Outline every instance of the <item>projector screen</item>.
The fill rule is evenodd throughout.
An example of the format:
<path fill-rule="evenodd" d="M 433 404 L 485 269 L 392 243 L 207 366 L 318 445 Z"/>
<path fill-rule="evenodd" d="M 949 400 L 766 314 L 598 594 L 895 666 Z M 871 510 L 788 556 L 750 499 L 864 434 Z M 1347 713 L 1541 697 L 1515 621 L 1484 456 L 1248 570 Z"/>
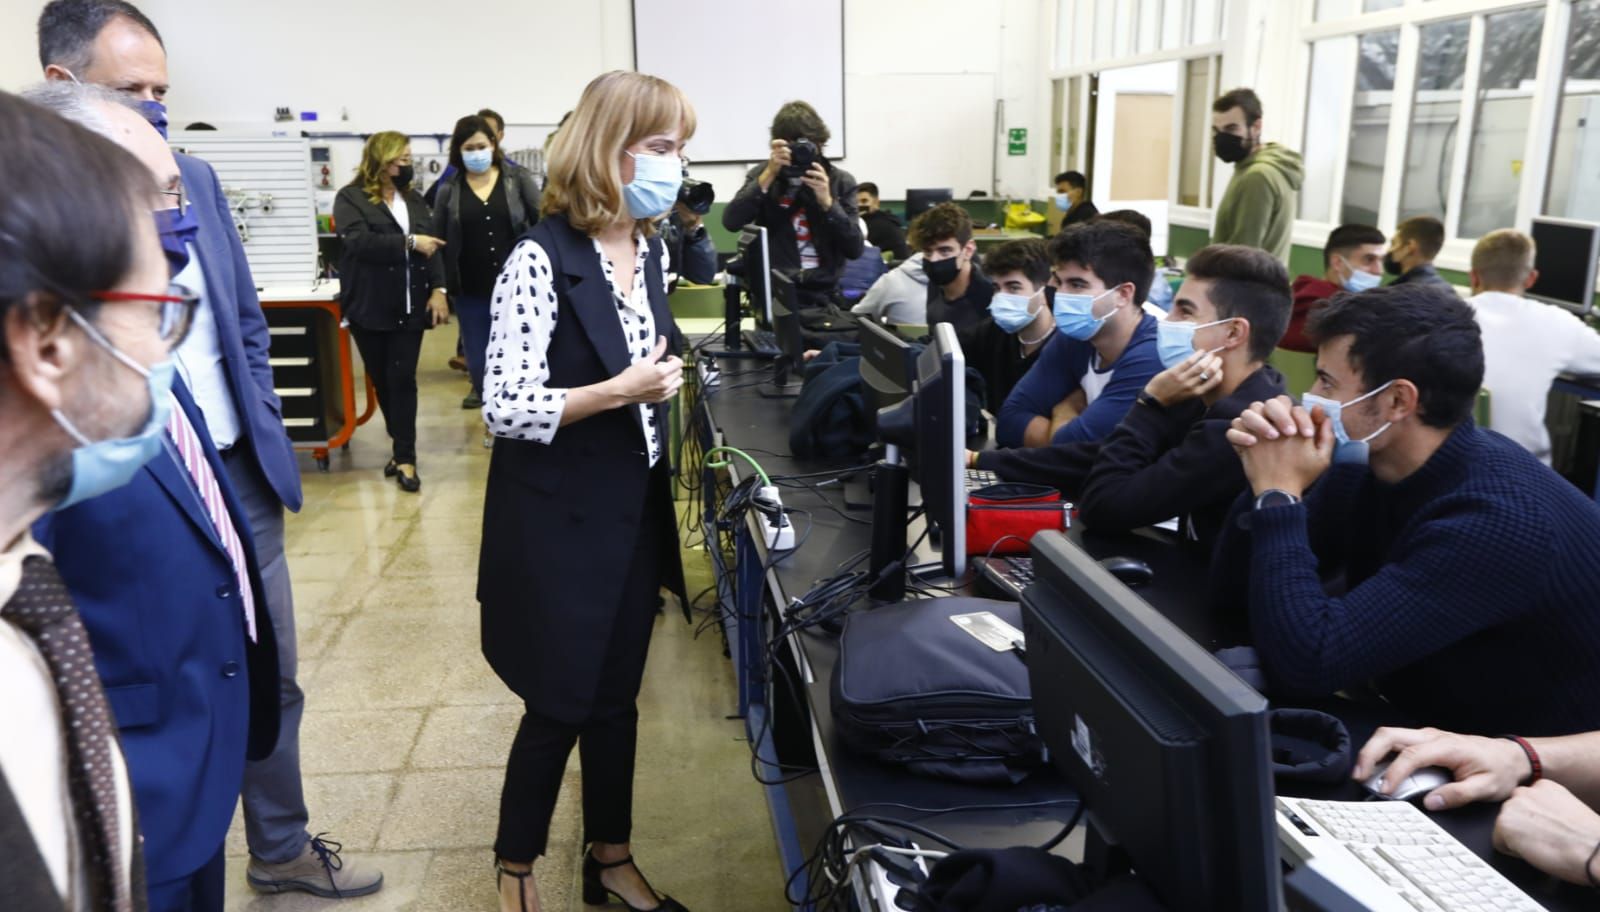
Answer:
<path fill-rule="evenodd" d="M 633 0 L 635 69 L 664 78 L 681 88 L 695 108 L 699 126 L 686 151 L 694 162 L 756 162 L 768 158 L 770 121 L 782 103 L 804 99 L 818 111 L 832 134 L 824 153 L 830 158 L 845 157 L 843 50 L 843 0 L 762 0 L 757 4 L 742 0 Z"/>

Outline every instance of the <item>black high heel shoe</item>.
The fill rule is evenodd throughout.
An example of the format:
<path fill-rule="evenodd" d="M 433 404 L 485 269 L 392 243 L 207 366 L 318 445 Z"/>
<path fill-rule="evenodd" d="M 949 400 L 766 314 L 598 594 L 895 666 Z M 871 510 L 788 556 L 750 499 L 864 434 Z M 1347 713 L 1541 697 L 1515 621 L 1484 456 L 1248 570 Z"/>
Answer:
<path fill-rule="evenodd" d="M 420 478 L 416 472 L 415 466 L 411 464 L 401 464 L 406 468 L 410 468 L 410 473 L 400 467 L 396 468 L 395 478 L 400 489 L 409 493 L 414 493 L 420 490 L 421 485 Z"/>
<path fill-rule="evenodd" d="M 519 910 L 527 909 L 526 898 L 527 881 L 533 874 L 531 866 L 527 871 L 518 872 L 505 867 L 499 858 L 495 858 L 496 886 L 498 894 L 501 876 L 509 876 L 515 878 L 518 882 L 518 892 Z"/>
<path fill-rule="evenodd" d="M 392 478 L 396 476 L 398 472 L 397 462 L 392 458 L 383 469 L 383 474 L 385 478 Z"/>
<path fill-rule="evenodd" d="M 660 894 L 645 880 L 646 886 L 653 894 L 662 897 L 657 905 L 649 909 L 638 909 L 630 904 L 619 894 L 604 886 L 600 876 L 601 871 L 635 864 L 632 855 L 612 863 L 601 863 L 590 853 L 586 852 L 583 864 L 583 882 L 582 897 L 585 904 L 593 906 L 606 904 L 609 896 L 615 896 L 631 912 L 689 912 L 684 906 L 665 894 Z M 644 879 L 641 871 L 640 878 Z"/>

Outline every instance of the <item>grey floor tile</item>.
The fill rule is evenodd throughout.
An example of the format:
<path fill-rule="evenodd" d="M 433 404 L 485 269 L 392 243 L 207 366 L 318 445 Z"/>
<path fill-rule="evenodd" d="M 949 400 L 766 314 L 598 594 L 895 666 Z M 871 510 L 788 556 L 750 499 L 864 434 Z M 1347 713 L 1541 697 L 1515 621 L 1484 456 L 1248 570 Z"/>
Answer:
<path fill-rule="evenodd" d="M 421 769 L 489 767 L 500 768 L 504 765 L 522 713 L 521 705 L 496 705 L 442 706 L 429 710 L 411 757 L 411 767 Z"/>
<path fill-rule="evenodd" d="M 417 771 L 404 774 L 398 779 L 395 799 L 384 822 L 378 845 L 385 851 L 425 848 L 461 848 L 492 845 L 504 775 L 501 768 Z"/>
<path fill-rule="evenodd" d="M 302 770 L 306 773 L 340 773 L 397 771 L 405 766 L 420 729 L 424 712 L 418 709 L 342 709 L 309 710 L 305 713 L 301 728 Z"/>

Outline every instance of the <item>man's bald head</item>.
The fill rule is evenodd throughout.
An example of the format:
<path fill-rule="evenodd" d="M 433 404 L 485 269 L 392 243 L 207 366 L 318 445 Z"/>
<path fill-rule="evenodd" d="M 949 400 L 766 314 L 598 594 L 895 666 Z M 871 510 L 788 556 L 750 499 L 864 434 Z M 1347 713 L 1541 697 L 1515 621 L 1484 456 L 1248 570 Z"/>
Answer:
<path fill-rule="evenodd" d="M 181 182 L 176 160 L 168 144 L 132 105 L 129 96 L 97 86 L 58 81 L 42 83 L 21 92 L 22 98 L 59 115 L 107 138 L 131 153 L 150 169 L 161 190 L 177 191 Z"/>

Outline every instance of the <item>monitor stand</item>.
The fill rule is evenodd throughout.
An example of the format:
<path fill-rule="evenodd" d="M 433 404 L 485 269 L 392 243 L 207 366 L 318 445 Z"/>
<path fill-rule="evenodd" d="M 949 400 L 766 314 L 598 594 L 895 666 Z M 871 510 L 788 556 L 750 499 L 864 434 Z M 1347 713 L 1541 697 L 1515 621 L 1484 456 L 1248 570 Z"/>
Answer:
<path fill-rule="evenodd" d="M 761 384 L 756 390 L 762 398 L 774 399 L 779 398 L 795 398 L 799 396 L 804 381 L 791 377 L 791 361 L 785 356 L 780 355 L 774 363 L 774 371 L 772 380 Z"/>
<path fill-rule="evenodd" d="M 869 597 L 885 602 L 902 602 L 906 592 L 907 508 L 909 484 L 909 470 L 900 458 L 898 446 L 888 445 L 883 458 L 874 467 L 873 509 L 869 577 L 877 581 L 869 588 Z"/>

